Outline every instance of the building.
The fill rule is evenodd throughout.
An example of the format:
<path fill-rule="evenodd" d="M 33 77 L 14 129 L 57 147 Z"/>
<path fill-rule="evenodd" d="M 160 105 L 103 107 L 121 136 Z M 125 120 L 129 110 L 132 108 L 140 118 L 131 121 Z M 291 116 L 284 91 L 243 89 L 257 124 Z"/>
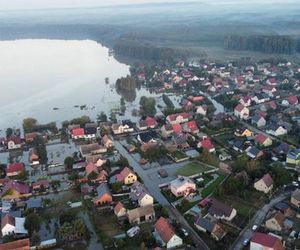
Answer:
<path fill-rule="evenodd" d="M 30 133 L 26 133 L 25 136 L 25 142 L 28 143 L 32 143 L 34 140 L 38 135 L 38 133 L 37 132 L 34 132 Z"/>
<path fill-rule="evenodd" d="M 298 208 L 300 208 L 300 189 L 295 190 L 293 193 L 292 193 L 290 201 L 291 203 L 292 204 Z"/>
<path fill-rule="evenodd" d="M 118 218 L 121 217 L 125 216 L 126 214 L 126 209 L 122 203 L 120 202 L 118 202 L 116 206 L 114 208 L 114 213 Z"/>
<path fill-rule="evenodd" d="M 196 110 L 196 113 L 201 115 L 206 116 L 207 114 L 208 107 L 204 105 L 205 106 L 198 106 Z"/>
<path fill-rule="evenodd" d="M 177 197 L 179 196 L 183 196 L 185 197 L 195 192 L 196 190 L 196 185 L 190 178 L 186 177 L 180 177 L 170 182 L 169 187 L 170 191 Z"/>
<path fill-rule="evenodd" d="M 174 124 L 178 124 L 187 122 L 194 117 L 190 114 L 183 112 L 185 113 L 180 113 L 168 115 L 166 119 L 169 123 L 173 125 Z"/>
<path fill-rule="evenodd" d="M 129 133 L 134 132 L 134 130 L 133 125 L 124 123 L 125 124 L 113 124 L 111 127 L 112 130 L 115 135 L 117 135 L 125 133 Z"/>
<path fill-rule="evenodd" d="M 268 219 L 266 220 L 265 225 L 267 229 L 274 231 L 279 231 L 279 232 L 283 230 L 284 228 L 284 226 L 285 216 L 279 211 L 274 214 Z"/>
<path fill-rule="evenodd" d="M 226 231 L 217 223 L 214 221 L 208 220 L 210 219 L 202 218 L 200 215 L 194 223 L 195 227 L 200 231 L 210 233 L 211 237 L 217 241 L 221 240 L 226 235 Z"/>
<path fill-rule="evenodd" d="M 14 164 L 9 164 L 6 171 L 6 175 L 9 177 L 13 177 L 17 176 L 24 171 L 25 171 L 25 167 L 24 163 L 12 163 Z"/>
<path fill-rule="evenodd" d="M 107 148 L 103 146 L 98 144 L 99 143 L 91 143 L 93 144 L 89 144 L 81 145 L 80 147 L 80 151 L 81 155 L 85 158 L 92 156 L 98 155 L 103 153 L 107 152 Z"/>
<path fill-rule="evenodd" d="M 7 146 L 8 150 L 20 149 L 21 147 L 21 140 L 20 136 L 11 136 L 11 137 L 7 139 Z"/>
<path fill-rule="evenodd" d="M 133 184 L 133 183 L 137 181 L 137 176 L 130 168 L 126 167 L 120 172 L 120 173 L 115 176 L 116 182 L 121 182 L 127 185 Z"/>
<path fill-rule="evenodd" d="M 85 133 L 84 129 L 79 127 L 80 128 L 73 128 L 71 131 L 71 138 L 75 140 L 84 138 L 85 137 Z"/>
<path fill-rule="evenodd" d="M 110 204 L 112 201 L 112 196 L 107 184 L 105 183 L 103 183 L 99 185 L 96 190 L 97 191 L 97 195 L 93 200 L 94 205 L 97 206 L 106 204 Z"/>
<path fill-rule="evenodd" d="M 86 124 L 85 125 L 84 131 L 85 135 L 85 138 L 88 139 L 92 139 L 96 137 L 97 131 L 97 124 L 95 123 L 88 123 Z"/>
<path fill-rule="evenodd" d="M 112 148 L 114 145 L 113 141 L 110 139 L 108 135 L 104 135 L 102 138 L 102 144 L 107 148 Z"/>
<path fill-rule="evenodd" d="M 27 235 L 28 233 L 28 231 L 24 228 L 25 218 L 10 216 L 12 215 L 6 214 L 1 220 L 1 228 L 2 236 L 17 235 Z"/>
<path fill-rule="evenodd" d="M 143 184 L 142 184 L 138 181 L 136 181 L 130 188 L 130 199 L 138 203 L 138 205 L 142 207 L 144 206 L 153 205 L 154 200 L 153 198 Z"/>
<path fill-rule="evenodd" d="M 286 159 L 286 163 L 294 165 L 299 165 L 300 161 L 300 149 L 290 149 L 288 153 Z"/>
<path fill-rule="evenodd" d="M 29 153 L 29 161 L 31 165 L 38 165 L 39 163 L 39 157 L 36 150 L 34 149 L 36 148 L 34 148 L 30 150 Z"/>
<path fill-rule="evenodd" d="M 273 180 L 271 176 L 269 175 L 271 174 L 265 174 L 262 178 L 254 183 L 254 188 L 259 191 L 266 193 L 270 192 L 272 190 L 273 186 Z"/>
<path fill-rule="evenodd" d="M 197 125 L 196 121 L 192 120 L 193 121 L 190 121 L 186 123 L 184 123 L 182 127 L 183 127 L 183 131 L 189 133 L 195 134 L 199 133 L 199 129 Z"/>
<path fill-rule="evenodd" d="M 9 180 L 5 185 L 1 193 L 2 200 L 3 199 L 15 199 L 28 196 L 30 195 L 30 188 L 27 184 L 20 182 L 12 180 Z"/>
<path fill-rule="evenodd" d="M 161 131 L 162 136 L 166 138 L 171 136 L 174 132 L 173 127 L 171 124 L 167 124 L 162 126 Z"/>
<path fill-rule="evenodd" d="M 155 227 L 154 236 L 160 245 L 168 249 L 175 248 L 180 246 L 183 244 L 183 240 L 177 235 L 176 234 L 173 228 L 169 223 L 164 217 L 160 217 L 155 224 Z"/>
<path fill-rule="evenodd" d="M 28 238 L 27 239 L 23 239 L 6 243 L 0 244 L 0 250 L 30 250 L 30 242 Z"/>
<path fill-rule="evenodd" d="M 215 147 L 212 142 L 210 138 L 206 136 L 203 136 L 202 140 L 199 141 L 197 145 L 198 148 L 202 148 L 207 150 L 210 154 L 211 153 L 215 152 Z"/>
<path fill-rule="evenodd" d="M 255 138 L 255 142 L 259 145 L 265 147 L 271 146 L 272 145 L 272 141 L 271 138 L 270 138 L 267 136 L 261 133 L 259 133 Z"/>
<path fill-rule="evenodd" d="M 254 125 L 258 127 L 259 128 L 261 128 L 265 126 L 266 124 L 266 119 L 262 116 L 258 114 L 257 114 L 253 116 L 251 121 L 252 125 Z"/>
<path fill-rule="evenodd" d="M 255 232 L 252 237 L 250 243 L 250 250 L 283 250 L 284 248 L 280 239 L 277 237 L 270 235 L 258 232 Z"/>
<path fill-rule="evenodd" d="M 222 219 L 230 221 L 237 215 L 237 213 L 236 209 L 233 208 L 224 203 L 219 201 L 215 199 L 213 199 L 210 201 L 208 213 L 218 219 Z"/>
<path fill-rule="evenodd" d="M 235 107 L 234 111 L 234 115 L 239 118 L 242 119 L 248 119 L 249 117 L 249 113 L 250 113 L 249 109 L 241 104 L 239 104 Z"/>
<path fill-rule="evenodd" d="M 155 218 L 155 212 L 153 206 L 154 205 L 147 205 L 149 206 L 140 207 L 130 210 L 127 211 L 127 216 L 130 224 L 139 224 L 145 222 L 153 221 Z"/>

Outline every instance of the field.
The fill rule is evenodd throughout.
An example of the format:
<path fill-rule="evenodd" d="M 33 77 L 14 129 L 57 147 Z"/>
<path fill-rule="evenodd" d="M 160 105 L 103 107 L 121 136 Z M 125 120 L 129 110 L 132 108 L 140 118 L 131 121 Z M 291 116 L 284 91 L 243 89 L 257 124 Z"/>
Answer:
<path fill-rule="evenodd" d="M 189 176 L 202 173 L 214 169 L 211 167 L 209 167 L 198 162 L 191 162 L 176 171 L 176 174 L 179 175 L 185 176 Z"/>
<path fill-rule="evenodd" d="M 203 198 L 207 197 L 209 195 L 215 190 L 218 185 L 221 185 L 219 184 L 223 182 L 222 181 L 227 177 L 223 175 L 219 175 L 215 181 L 214 181 L 202 190 L 201 194 Z"/>

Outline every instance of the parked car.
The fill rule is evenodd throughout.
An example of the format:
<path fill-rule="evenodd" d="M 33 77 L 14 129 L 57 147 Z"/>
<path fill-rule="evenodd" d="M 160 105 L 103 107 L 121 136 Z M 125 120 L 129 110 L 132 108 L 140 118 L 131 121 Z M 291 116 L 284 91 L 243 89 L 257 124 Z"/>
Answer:
<path fill-rule="evenodd" d="M 168 177 L 168 174 L 166 170 L 162 169 L 161 169 L 157 171 L 159 172 L 158 173 L 160 177 L 164 178 Z"/>
<path fill-rule="evenodd" d="M 189 236 L 188 235 L 188 233 L 186 229 L 182 228 L 180 228 L 180 230 L 185 237 Z"/>
<path fill-rule="evenodd" d="M 243 242 L 243 245 L 246 246 L 248 245 L 249 241 L 249 239 L 245 239 Z"/>
<path fill-rule="evenodd" d="M 126 232 L 129 238 L 131 238 L 138 234 L 139 234 L 140 230 L 140 227 L 139 226 L 135 226 L 131 228 Z"/>
<path fill-rule="evenodd" d="M 252 230 L 255 231 L 257 230 L 258 226 L 257 225 L 253 225 Z"/>

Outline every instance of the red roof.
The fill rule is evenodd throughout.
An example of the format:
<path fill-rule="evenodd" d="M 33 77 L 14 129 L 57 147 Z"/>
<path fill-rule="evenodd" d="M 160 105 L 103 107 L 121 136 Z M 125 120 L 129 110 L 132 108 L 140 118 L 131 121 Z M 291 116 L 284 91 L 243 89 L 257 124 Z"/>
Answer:
<path fill-rule="evenodd" d="M 242 104 L 238 104 L 235 108 L 236 111 L 240 112 L 245 108 Z"/>
<path fill-rule="evenodd" d="M 168 243 L 175 234 L 175 233 L 172 227 L 164 217 L 160 217 L 155 224 L 155 228 L 156 230 L 159 234 L 161 238 L 164 242 L 164 243 Z"/>
<path fill-rule="evenodd" d="M 8 166 L 6 171 L 7 175 L 9 173 L 21 172 L 25 170 L 25 166 L 24 163 L 14 163 L 9 165 Z"/>
<path fill-rule="evenodd" d="M 268 137 L 261 133 L 260 133 L 255 137 L 255 141 L 261 144 L 263 144 L 268 138 Z"/>
<path fill-rule="evenodd" d="M 94 172 L 98 173 L 98 169 L 96 165 L 94 163 L 90 162 L 86 165 L 85 169 L 86 173 L 87 176 L 91 174 L 93 172 Z"/>
<path fill-rule="evenodd" d="M 215 148 L 210 139 L 208 138 L 203 139 L 201 142 L 200 141 L 202 147 L 208 150 L 214 149 Z"/>
<path fill-rule="evenodd" d="M 72 136 L 81 136 L 85 135 L 84 129 L 82 128 L 75 128 L 73 129 L 72 130 Z"/>
<path fill-rule="evenodd" d="M 8 138 L 7 142 L 12 141 L 13 141 L 15 145 L 17 145 L 21 144 L 21 138 L 18 136 L 10 136 L 12 137 Z"/>
<path fill-rule="evenodd" d="M 297 96 L 290 96 L 288 100 L 290 101 L 288 102 L 292 105 L 294 105 L 298 104 L 298 100 Z"/>
<path fill-rule="evenodd" d="M 199 130 L 197 125 L 196 121 L 192 120 L 194 121 L 190 121 L 186 123 L 187 127 L 192 131 L 190 132 L 198 131 Z"/>
<path fill-rule="evenodd" d="M 0 250 L 29 250 L 30 248 L 30 244 L 29 239 L 22 239 L 20 240 L 14 241 L 2 244 L 0 244 Z"/>
<path fill-rule="evenodd" d="M 44 179 L 45 180 L 39 180 L 33 183 L 32 182 L 32 187 L 33 189 L 41 186 L 48 187 L 50 185 L 49 181 Z"/>
<path fill-rule="evenodd" d="M 271 176 L 269 175 L 271 174 L 265 174 L 262 178 L 262 179 L 267 187 L 271 187 L 269 186 L 273 185 L 273 180 Z"/>
<path fill-rule="evenodd" d="M 173 129 L 176 134 L 181 134 L 182 132 L 182 128 L 180 124 L 176 124 L 172 125 Z"/>
<path fill-rule="evenodd" d="M 121 210 L 122 208 L 123 210 L 124 206 L 121 202 L 118 202 L 116 206 L 114 207 L 114 211 L 115 213 L 119 213 Z"/>
<path fill-rule="evenodd" d="M 275 250 L 280 250 L 284 249 L 280 240 L 280 239 L 274 236 L 258 232 L 255 232 L 251 240 L 251 242 L 256 243 L 269 248 L 273 248 Z"/>
<path fill-rule="evenodd" d="M 148 127 L 153 127 L 157 126 L 157 122 L 155 118 L 151 117 L 147 116 L 149 117 L 146 117 L 145 121 L 146 121 Z"/>
<path fill-rule="evenodd" d="M 199 102 L 203 100 L 205 98 L 202 96 L 190 96 L 187 98 L 193 102 Z"/>
<path fill-rule="evenodd" d="M 272 86 L 268 85 L 265 86 L 261 89 L 264 90 L 274 92 L 276 91 L 276 88 Z"/>
<path fill-rule="evenodd" d="M 130 169 L 131 168 L 126 167 L 118 174 L 117 175 L 117 179 L 118 181 L 123 182 L 128 175 L 134 172 Z"/>
<path fill-rule="evenodd" d="M 187 113 L 183 112 L 184 113 L 178 113 L 169 115 L 168 118 L 170 121 L 175 121 L 178 116 L 181 116 L 185 119 L 191 119 L 192 117 L 193 116 Z"/>
<path fill-rule="evenodd" d="M 11 216 L 10 214 L 6 214 L 1 220 L 1 229 L 2 229 L 8 224 L 14 226 L 15 226 L 15 217 Z"/>
<path fill-rule="evenodd" d="M 2 192 L 1 195 L 1 196 L 5 195 L 7 191 L 11 189 L 15 190 L 21 194 L 28 194 L 30 192 L 30 188 L 27 184 L 20 182 L 12 180 L 10 180 L 4 187 Z"/>

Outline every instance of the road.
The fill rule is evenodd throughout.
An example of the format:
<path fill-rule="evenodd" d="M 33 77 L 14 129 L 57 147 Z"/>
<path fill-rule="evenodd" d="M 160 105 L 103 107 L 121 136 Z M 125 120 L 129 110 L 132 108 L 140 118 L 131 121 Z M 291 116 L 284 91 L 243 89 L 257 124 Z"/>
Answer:
<path fill-rule="evenodd" d="M 240 233 L 238 237 L 233 244 L 230 249 L 233 250 L 239 250 L 243 249 L 243 242 L 247 239 L 251 239 L 251 238 L 253 234 L 254 233 L 252 229 L 253 225 L 257 225 L 260 226 L 263 222 L 266 216 L 269 211 L 273 206 L 287 198 L 291 195 L 290 191 L 281 194 L 275 198 L 271 200 L 268 204 L 264 205 L 264 207 L 258 210 L 249 223 Z"/>
<path fill-rule="evenodd" d="M 157 202 L 168 209 L 170 216 L 174 218 L 184 226 L 191 236 L 193 240 L 197 246 L 197 249 L 202 250 L 208 250 L 209 248 L 197 233 L 188 223 L 182 215 L 173 207 L 171 205 L 168 201 L 162 194 L 159 187 L 148 177 L 147 171 L 143 169 L 140 165 L 127 151 L 119 141 L 115 140 L 114 143 L 115 148 L 119 151 L 120 154 L 127 158 L 130 165 L 143 181 L 145 186 L 153 196 Z"/>

